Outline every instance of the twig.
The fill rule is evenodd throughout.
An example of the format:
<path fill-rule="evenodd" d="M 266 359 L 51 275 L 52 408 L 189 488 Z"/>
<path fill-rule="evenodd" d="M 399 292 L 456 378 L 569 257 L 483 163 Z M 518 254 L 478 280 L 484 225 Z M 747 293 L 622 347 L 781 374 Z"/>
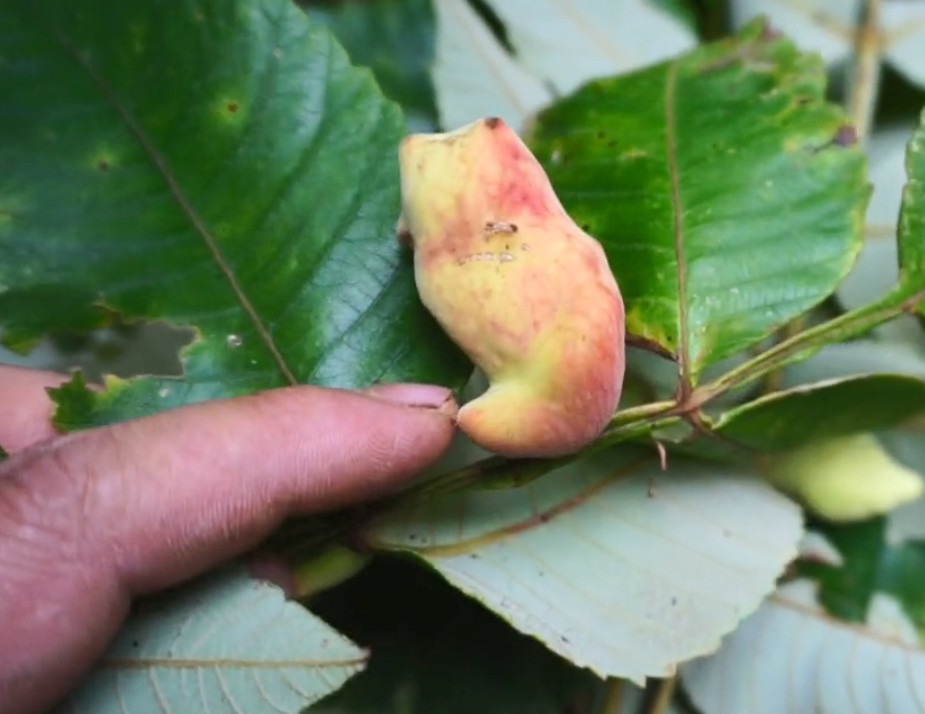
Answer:
<path fill-rule="evenodd" d="M 804 331 L 779 343 L 755 358 L 731 370 L 713 382 L 697 389 L 692 396 L 688 409 L 698 408 L 725 392 L 763 376 L 768 370 L 782 366 L 806 353 L 814 351 L 831 342 L 842 341 L 863 333 L 906 312 L 912 312 L 925 301 L 925 290 L 908 296 L 904 288 L 900 287 L 882 300 L 862 307 Z"/>
<path fill-rule="evenodd" d="M 881 0 L 866 0 L 861 11 L 861 15 L 855 35 L 853 62 L 848 95 L 848 109 L 857 133 L 859 143 L 863 146 L 866 142 L 870 132 L 879 89 L 883 43 L 883 35 L 880 25 Z"/>
<path fill-rule="evenodd" d="M 624 680 L 612 677 L 606 680 L 604 699 L 598 714 L 619 714 L 622 710 L 624 687 Z"/>
<path fill-rule="evenodd" d="M 677 684 L 677 674 L 676 676 L 661 680 L 657 686 L 654 696 L 645 714 L 665 714 L 671 704 Z"/>

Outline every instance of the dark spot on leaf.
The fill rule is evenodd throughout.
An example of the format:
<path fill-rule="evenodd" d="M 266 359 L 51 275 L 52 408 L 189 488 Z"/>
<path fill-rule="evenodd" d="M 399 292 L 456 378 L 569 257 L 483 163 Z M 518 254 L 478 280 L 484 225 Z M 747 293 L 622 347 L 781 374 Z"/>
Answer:
<path fill-rule="evenodd" d="M 560 635 L 560 639 L 563 643 L 568 644 L 570 643 L 570 641 L 566 636 L 562 635 Z"/>
<path fill-rule="evenodd" d="M 479 557 L 477 553 L 473 553 L 469 554 L 469 556 L 470 559 L 478 559 L 478 557 Z"/>
<path fill-rule="evenodd" d="M 108 170 L 109 168 L 109 163 L 105 160 L 101 159 L 100 161 L 99 159 L 97 166 L 98 170 L 104 172 Z"/>
<path fill-rule="evenodd" d="M 410 533 L 408 537 L 410 541 L 418 540 L 417 539 L 417 534 L 413 533 Z"/>
<path fill-rule="evenodd" d="M 591 232 L 591 227 L 589 223 L 582 223 L 581 226 L 582 230 L 586 232 Z"/>
<path fill-rule="evenodd" d="M 676 597 L 672 597 L 671 600 L 671 605 L 674 606 L 677 604 L 677 599 Z"/>
<path fill-rule="evenodd" d="M 844 147 L 851 146 L 857 143 L 858 137 L 856 127 L 849 125 L 842 125 L 837 131 L 833 139 L 833 143 L 839 146 Z"/>
<path fill-rule="evenodd" d="M 606 143 L 606 147 L 614 148 L 618 146 L 619 142 L 616 140 L 611 140 Z"/>
<path fill-rule="evenodd" d="M 601 140 L 605 139 L 607 134 L 603 131 L 598 131 L 597 134 L 597 138 Z"/>
<path fill-rule="evenodd" d="M 132 647 L 135 648 L 139 647 L 139 641 L 137 640 L 132 640 Z"/>
<path fill-rule="evenodd" d="M 497 117 L 490 117 L 485 120 L 485 123 L 488 128 L 493 130 L 498 127 L 501 122 L 501 119 Z"/>
<path fill-rule="evenodd" d="M 806 96 L 800 96 L 795 99 L 795 103 L 799 106 L 805 105 L 811 102 L 811 98 Z"/>
<path fill-rule="evenodd" d="M 230 113 L 234 113 L 238 111 L 239 106 L 237 102 L 233 101 L 227 103 L 227 109 Z"/>

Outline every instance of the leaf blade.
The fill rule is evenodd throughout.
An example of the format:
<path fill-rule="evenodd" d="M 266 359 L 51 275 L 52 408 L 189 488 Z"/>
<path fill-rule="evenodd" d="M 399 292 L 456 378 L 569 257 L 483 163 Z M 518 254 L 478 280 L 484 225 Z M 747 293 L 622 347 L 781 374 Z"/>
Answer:
<path fill-rule="evenodd" d="M 609 452 L 552 473 L 519 489 L 469 493 L 418 505 L 373 526 L 367 538 L 373 547 L 404 551 L 424 559 L 457 587 L 489 607 L 521 631 L 536 637 L 557 653 L 604 676 L 619 676 L 642 682 L 646 677 L 670 675 L 676 662 L 713 648 L 724 634 L 772 588 L 775 576 L 794 553 L 801 526 L 798 509 L 763 483 L 677 463 L 677 475 L 662 474 L 654 464 L 638 461 L 637 451 Z M 759 536 L 748 524 L 760 511 L 768 528 Z"/>
<path fill-rule="evenodd" d="M 196 330 L 197 340 L 184 351 L 185 378 L 136 380 L 126 387 L 123 401 L 101 395 L 99 421 L 106 422 L 188 402 L 303 382 L 342 387 L 362 387 L 379 380 L 463 381 L 470 367 L 418 302 L 409 258 L 393 236 L 399 201 L 396 148 L 404 127 L 397 107 L 382 97 L 367 71 L 354 68 L 330 34 L 284 0 L 186 1 L 180 6 L 153 0 L 127 5 L 110 1 L 93 12 L 54 0 L 13 3 L 4 6 L 4 42 L 24 61 L 6 64 L 0 74 L 0 113 L 7 128 L 0 143 L 6 186 L 15 186 L 2 208 L 11 216 L 0 228 L 0 247 L 9 258 L 0 268 L 0 316 L 13 320 L 10 305 L 31 312 L 31 330 L 53 324 L 59 305 L 41 294 L 51 284 L 132 319 L 161 319 Z M 43 191 L 55 196 L 53 208 L 37 199 Z M 75 106 L 81 108 L 81 121 L 71 121 Z"/>
<path fill-rule="evenodd" d="M 59 708 L 58 712 L 123 712 L 146 711 L 147 703 L 154 702 L 167 710 L 185 711 L 191 701 L 199 701 L 205 711 L 220 712 L 260 711 L 268 705 L 281 712 L 295 712 L 335 690 L 365 666 L 366 654 L 302 607 L 287 600 L 277 587 L 252 580 L 242 569 L 234 568 L 210 575 L 141 606 L 123 628 L 94 672 Z"/>
<path fill-rule="evenodd" d="M 864 158 L 852 143 L 843 112 L 823 100 L 824 76 L 817 59 L 798 54 L 790 43 L 767 36 L 758 22 L 734 38 L 700 48 L 679 59 L 615 79 L 594 82 L 542 113 L 529 140 L 573 217 L 603 243 L 626 300 L 628 331 L 676 355 L 693 380 L 703 367 L 755 344 L 783 323 L 826 298 L 849 269 L 862 243 L 863 214 L 868 192 L 864 179 Z M 786 206 L 790 223 L 779 219 Z M 790 241 L 801 248 L 782 249 Z"/>
<path fill-rule="evenodd" d="M 870 374 L 828 380 L 769 394 L 728 411 L 716 422 L 715 431 L 726 438 L 748 447 L 765 451 L 781 451 L 795 448 L 813 441 L 854 433 L 883 430 L 895 426 L 925 410 L 925 380 L 912 376 L 893 374 Z"/>
<path fill-rule="evenodd" d="M 906 164 L 907 182 L 903 189 L 898 231 L 898 247 L 900 267 L 900 289 L 906 296 L 925 290 L 925 112 L 922 112 L 919 124 L 908 143 L 906 154 Z M 925 308 L 920 305 L 917 310 L 921 313 Z"/>

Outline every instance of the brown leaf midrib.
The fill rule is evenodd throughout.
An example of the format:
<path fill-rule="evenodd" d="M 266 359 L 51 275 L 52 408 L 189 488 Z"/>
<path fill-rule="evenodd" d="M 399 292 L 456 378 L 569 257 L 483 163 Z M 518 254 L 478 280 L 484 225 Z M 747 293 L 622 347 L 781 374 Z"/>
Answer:
<path fill-rule="evenodd" d="M 131 116 L 116 96 L 89 62 L 63 33 L 55 30 L 54 35 L 64 49 L 88 75 L 103 97 L 114 109 L 136 139 L 144 152 L 164 181 L 170 193 L 182 212 L 188 219 L 231 289 L 234 296 L 251 321 L 260 339 L 264 344 L 285 380 L 292 385 L 297 385 L 298 381 L 286 362 L 268 329 L 238 281 L 234 273 L 222 254 L 214 237 L 182 191 L 162 157 L 136 120 Z"/>

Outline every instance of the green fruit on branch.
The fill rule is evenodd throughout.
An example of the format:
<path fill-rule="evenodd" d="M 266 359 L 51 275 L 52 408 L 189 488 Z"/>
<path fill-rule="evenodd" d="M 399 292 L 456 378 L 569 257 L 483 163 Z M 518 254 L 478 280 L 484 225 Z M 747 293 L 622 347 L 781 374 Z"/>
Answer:
<path fill-rule="evenodd" d="M 489 379 L 489 390 L 459 409 L 458 426 L 475 444 L 508 457 L 551 457 L 575 452 L 599 436 L 619 404 L 625 365 L 623 300 L 600 244 L 576 225 L 562 207 L 545 172 L 519 137 L 501 119 L 487 118 L 447 133 L 406 136 L 400 148 L 402 203 L 399 236 L 413 246 L 416 284 L 422 301 L 443 328 Z"/>

